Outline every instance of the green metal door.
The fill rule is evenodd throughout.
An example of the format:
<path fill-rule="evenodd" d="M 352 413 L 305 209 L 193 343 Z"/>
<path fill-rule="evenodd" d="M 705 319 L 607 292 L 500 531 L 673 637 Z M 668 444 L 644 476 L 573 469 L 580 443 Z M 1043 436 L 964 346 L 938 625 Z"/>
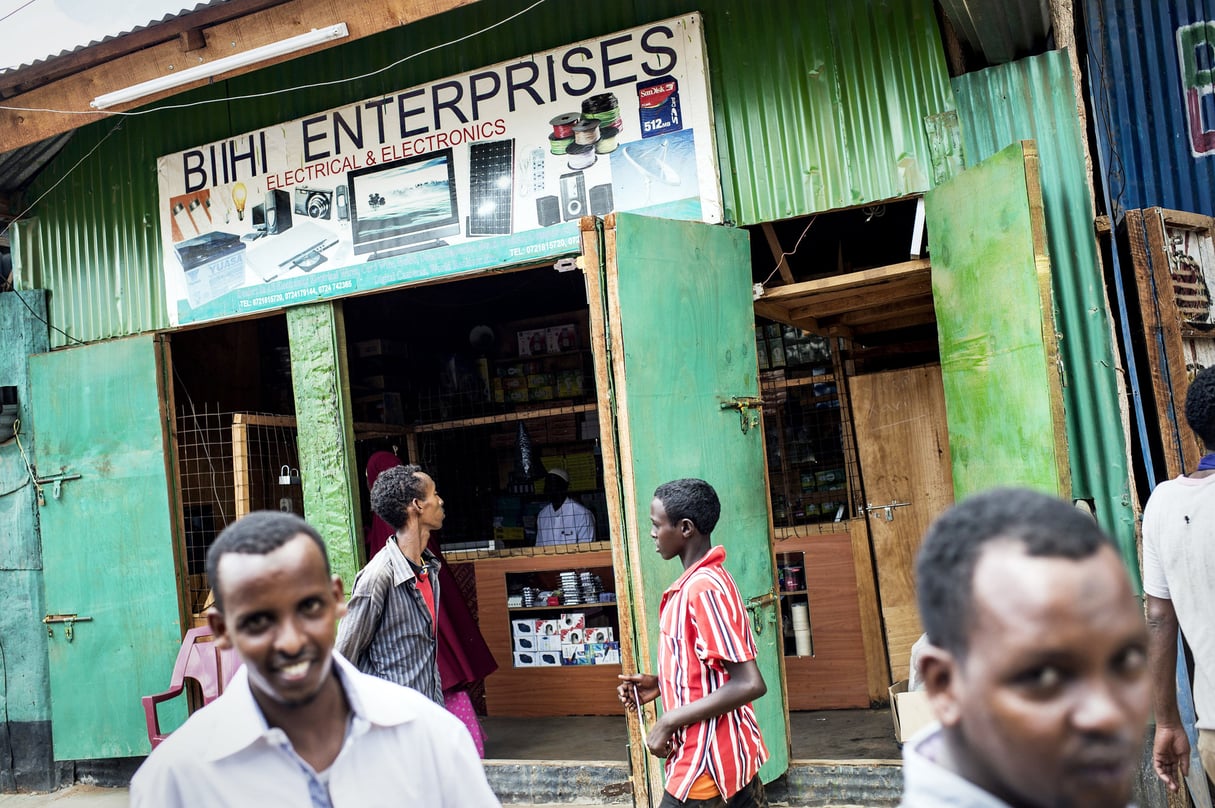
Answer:
<path fill-rule="evenodd" d="M 926 220 L 931 256 L 932 285 L 938 328 L 955 499 L 998 485 L 1025 486 L 1062 497 L 1070 497 L 1070 478 L 1048 254 L 1035 142 L 1025 140 L 1009 147 L 926 194 Z"/>
<path fill-rule="evenodd" d="M 47 623 L 54 751 L 57 761 L 144 755 L 150 751 L 140 697 L 166 689 L 182 636 L 168 471 L 173 455 L 165 435 L 163 343 L 157 338 L 142 336 L 34 355 L 30 363 L 37 474 L 44 479 L 59 475 L 79 475 L 79 479 L 42 485 L 45 502 L 39 506 L 46 608 L 51 615 L 79 615 L 80 621 Z"/>
<path fill-rule="evenodd" d="M 663 482 L 680 477 L 700 477 L 714 485 L 722 501 L 722 517 L 711 539 L 727 549 L 727 565 L 745 600 L 756 599 L 752 623 L 759 649 L 759 665 L 769 690 L 755 705 L 771 758 L 760 773 L 767 782 L 783 773 L 788 767 L 787 713 L 783 701 L 780 635 L 774 603 L 765 598 L 774 585 L 759 411 L 729 406 L 735 398 L 758 397 L 749 243 L 745 230 L 618 214 L 606 223 L 604 287 L 609 324 L 629 567 L 633 588 L 633 623 L 639 645 L 639 668 L 654 671 L 658 633 L 658 610 L 661 594 L 683 571 L 677 559 L 665 563 L 656 553 L 650 536 L 649 507 L 654 489 Z"/>

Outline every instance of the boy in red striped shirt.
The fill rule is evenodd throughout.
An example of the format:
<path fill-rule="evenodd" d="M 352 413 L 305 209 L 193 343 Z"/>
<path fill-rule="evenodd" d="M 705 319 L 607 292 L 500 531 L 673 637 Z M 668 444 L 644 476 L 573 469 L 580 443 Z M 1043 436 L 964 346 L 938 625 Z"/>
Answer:
<path fill-rule="evenodd" d="M 758 771 L 768 755 L 751 702 L 766 694 L 766 686 L 755 660 L 756 650 L 744 604 L 734 581 L 724 567 L 725 549 L 711 544 L 710 535 L 720 516 L 720 502 L 714 488 L 701 479 L 680 479 L 658 486 L 651 504 L 651 534 L 659 554 L 666 560 L 679 556 L 685 571 L 663 594 L 660 605 L 659 676 L 639 673 L 619 676 L 618 696 L 626 708 L 636 709 L 661 696 L 663 713 L 645 738 L 651 754 L 666 758 L 666 792 L 658 808 L 720 808 L 767 808 L 768 803 Z"/>

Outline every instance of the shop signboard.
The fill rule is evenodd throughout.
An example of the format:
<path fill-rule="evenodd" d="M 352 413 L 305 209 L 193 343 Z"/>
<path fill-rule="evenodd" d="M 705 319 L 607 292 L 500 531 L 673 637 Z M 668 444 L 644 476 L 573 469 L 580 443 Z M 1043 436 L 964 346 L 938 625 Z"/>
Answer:
<path fill-rule="evenodd" d="M 175 325 L 212 320 L 356 293 L 410 281 L 577 252 L 579 217 L 626 210 L 675 219 L 720 223 L 722 214 L 701 19 L 691 13 L 343 106 L 165 156 L 157 161 L 167 309 Z"/>

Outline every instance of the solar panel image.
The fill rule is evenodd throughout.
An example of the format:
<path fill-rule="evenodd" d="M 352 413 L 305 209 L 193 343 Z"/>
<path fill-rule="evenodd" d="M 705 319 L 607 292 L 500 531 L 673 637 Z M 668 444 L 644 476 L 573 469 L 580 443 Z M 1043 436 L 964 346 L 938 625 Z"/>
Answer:
<path fill-rule="evenodd" d="M 469 147 L 470 166 L 469 170 L 471 211 L 468 222 L 467 235 L 476 236 L 509 234 L 513 232 L 512 219 L 512 208 L 514 188 L 514 139 L 472 143 Z"/>

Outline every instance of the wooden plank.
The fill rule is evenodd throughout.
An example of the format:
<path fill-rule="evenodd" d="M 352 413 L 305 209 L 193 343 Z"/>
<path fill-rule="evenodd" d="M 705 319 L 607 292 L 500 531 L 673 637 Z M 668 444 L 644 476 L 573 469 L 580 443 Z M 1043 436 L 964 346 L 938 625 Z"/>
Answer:
<path fill-rule="evenodd" d="M 497 424 L 511 423 L 524 420 L 595 411 L 598 405 L 594 403 L 554 406 L 534 409 L 520 410 L 515 412 L 421 424 L 412 427 L 412 431 L 418 434 Z"/>
<path fill-rule="evenodd" d="M 1160 208 L 1151 210 L 1158 210 L 1168 225 L 1177 226 L 1203 231 L 1210 231 L 1215 229 L 1215 221 L 1212 217 L 1196 213 Z"/>
<path fill-rule="evenodd" d="M 913 298 L 931 295 L 931 280 L 927 275 L 911 280 L 864 287 L 857 290 L 851 289 L 817 294 L 800 301 L 799 305 L 787 307 L 793 317 L 811 316 L 824 318 L 841 313 L 863 308 L 899 302 Z"/>
<path fill-rule="evenodd" d="M 1184 469 L 1195 469 L 1203 454 L 1202 448 L 1184 421 L 1184 401 L 1189 382 L 1186 366 L 1186 355 L 1180 332 L 1182 321 L 1175 298 L 1173 280 L 1167 256 L 1167 235 L 1165 231 L 1165 211 L 1159 207 L 1145 210 L 1143 222 L 1147 237 L 1149 262 L 1152 272 L 1164 353 L 1162 379 L 1169 389 L 1165 392 L 1170 402 L 1169 408 L 1161 411 L 1163 416 L 1162 431 L 1168 431 L 1168 413 L 1172 412 L 1176 420 L 1175 455 L 1179 464 L 1177 473 L 1184 473 Z"/>
<path fill-rule="evenodd" d="M 893 682 L 889 675 L 889 664 L 882 626 L 873 561 L 867 522 L 864 518 L 849 519 L 850 545 L 851 549 L 862 640 L 867 691 L 871 703 L 884 703 L 889 699 L 888 689 Z"/>
<path fill-rule="evenodd" d="M 1153 271 L 1154 262 L 1151 256 L 1144 210 L 1134 209 L 1126 211 L 1126 225 L 1140 313 L 1144 343 L 1147 347 L 1148 365 L 1157 419 L 1157 426 L 1161 439 L 1166 468 L 1166 478 L 1173 478 L 1182 473 L 1182 452 L 1169 416 L 1174 410 L 1173 399 L 1166 381 L 1166 363 L 1163 345 L 1163 328 L 1158 301 L 1162 296 L 1156 288 L 1156 277 Z M 1171 279 L 1164 295 L 1171 297 Z"/>
<path fill-rule="evenodd" d="M 793 553 L 802 555 L 814 652 L 812 656 L 788 656 L 784 658 L 787 692 L 786 702 L 790 710 L 811 710 L 868 707 L 871 701 L 867 680 L 866 651 L 862 635 L 862 622 L 852 550 L 852 540 L 849 533 L 838 533 L 781 541 L 773 548 L 777 554 Z"/>
<path fill-rule="evenodd" d="M 907 677 L 911 646 L 922 633 L 916 600 L 913 565 L 922 537 L 930 522 L 953 502 L 952 474 L 940 367 L 935 365 L 853 377 L 851 383 L 858 452 L 864 480 L 866 502 L 876 507 L 893 502 L 909 504 L 891 510 L 889 521 L 882 510 L 871 511 L 867 519 L 876 566 L 891 682 Z"/>
<path fill-rule="evenodd" d="M 782 247 L 771 223 L 765 222 L 761 227 L 773 256 L 773 258 L 777 263 L 777 269 L 783 281 L 787 284 L 793 284 L 795 280 L 789 267 Z"/>
<path fill-rule="evenodd" d="M 779 302 L 791 298 L 798 298 L 810 294 L 825 292 L 837 289 L 850 289 L 900 279 L 911 278 L 929 273 L 931 265 L 929 259 L 916 259 L 907 262 L 809 281 L 802 282 L 765 291 L 762 299 L 772 302 Z"/>
<path fill-rule="evenodd" d="M 176 40 L 166 41 L 117 58 L 106 59 L 86 69 L 7 99 L 4 106 L 20 108 L 0 110 L 0 151 L 9 151 L 108 117 L 108 113 L 90 113 L 90 102 L 98 95 L 168 74 L 182 63 L 182 53 Z M 209 61 L 294 36 L 309 30 L 345 20 L 351 34 L 334 44 L 342 45 L 472 3 L 477 0 L 387 0 L 383 2 L 339 3 L 328 0 L 293 0 L 213 25 L 206 34 L 210 47 L 190 54 L 190 64 L 196 64 L 204 53 Z M 223 74 L 226 79 L 299 57 L 300 52 Z M 219 79 L 209 79 L 143 99 L 119 109 L 126 109 Z M 67 110 L 80 115 L 36 110 Z M 311 49 L 317 51 L 334 46 L 330 44 Z"/>
<path fill-rule="evenodd" d="M 166 21 L 57 57 L 53 57 L 25 68 L 0 76 L 0 97 L 9 98 L 53 81 L 57 81 L 103 63 L 117 60 L 137 52 L 168 42 L 182 42 L 181 38 L 187 31 L 195 31 L 201 35 L 203 29 L 280 4 L 287 0 L 230 0 L 200 10 L 185 17 Z"/>
<path fill-rule="evenodd" d="M 251 497 L 250 474 L 248 459 L 248 427 L 238 415 L 234 417 L 231 431 L 233 466 L 234 504 L 234 513 L 236 520 L 249 513 L 251 509 Z"/>
<path fill-rule="evenodd" d="M 1052 418 L 1055 427 L 1053 431 L 1060 497 L 1070 500 L 1072 491 L 1062 379 L 1063 367 L 1059 352 L 1059 330 L 1054 319 L 1052 278 L 1044 204 L 1040 180 L 1040 162 L 1036 141 L 1026 140 L 1021 143 L 1023 149 L 1029 220 L 1031 226 L 1034 260 L 1042 318 L 1042 340 L 1046 355 L 1046 377 L 1050 391 Z"/>

